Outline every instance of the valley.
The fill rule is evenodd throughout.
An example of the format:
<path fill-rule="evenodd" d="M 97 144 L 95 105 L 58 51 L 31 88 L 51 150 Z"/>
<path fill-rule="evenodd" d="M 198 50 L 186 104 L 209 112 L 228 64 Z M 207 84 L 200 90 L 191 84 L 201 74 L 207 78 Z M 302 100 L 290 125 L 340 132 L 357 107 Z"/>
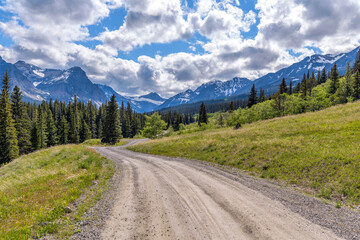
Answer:
<path fill-rule="evenodd" d="M 118 239 L 122 238 L 129 239 L 249 239 L 353 239 L 360 236 L 358 231 L 360 215 L 345 208 L 339 209 L 318 200 L 265 180 L 258 179 L 243 173 L 198 161 L 192 161 L 187 159 L 156 156 L 131 152 L 121 147 L 96 148 L 97 151 L 115 163 L 117 167 L 117 171 L 113 177 L 111 189 L 87 217 L 84 223 L 71 239 Z M 140 140 L 129 142 L 136 147 Z M 150 142 L 141 140 L 145 145 Z"/>
<path fill-rule="evenodd" d="M 360 240 L 360 1 L 352 0 L 124 0 L 91 0 L 79 1 L 57 0 L 0 0 L 0 240 L 57 239 L 88 240 L 181 240 L 186 239 L 243 240 Z"/>

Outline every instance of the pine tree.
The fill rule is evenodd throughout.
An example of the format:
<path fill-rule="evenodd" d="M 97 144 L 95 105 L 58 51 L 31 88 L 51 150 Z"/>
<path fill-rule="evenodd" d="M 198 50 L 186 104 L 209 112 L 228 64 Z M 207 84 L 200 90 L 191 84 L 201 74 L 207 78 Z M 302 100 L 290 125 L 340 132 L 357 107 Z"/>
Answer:
<path fill-rule="evenodd" d="M 2 83 L 2 90 L 0 98 L 0 164 L 6 163 L 19 156 L 19 151 L 17 138 L 14 120 L 12 116 L 10 98 L 9 90 L 10 88 L 10 78 L 6 70 Z"/>
<path fill-rule="evenodd" d="M 123 116 L 121 117 L 122 119 L 121 123 L 122 127 L 122 133 L 125 138 L 131 137 L 131 129 L 132 111 L 130 103 L 128 101 L 127 106 L 127 108 L 125 109 L 122 104 L 121 111 L 123 111 Z"/>
<path fill-rule="evenodd" d="M 295 87 L 293 91 L 293 93 L 299 93 L 301 89 L 301 83 L 298 83 Z"/>
<path fill-rule="evenodd" d="M 279 88 L 279 93 L 282 94 L 287 93 L 288 91 L 288 89 L 286 83 L 285 78 L 283 78 Z"/>
<path fill-rule="evenodd" d="M 331 71 L 330 79 L 331 79 L 330 89 L 330 93 L 333 94 L 335 94 L 339 86 L 339 73 L 337 69 L 337 66 L 336 61 Z"/>
<path fill-rule="evenodd" d="M 31 148 L 30 135 L 31 124 L 24 104 L 22 101 L 22 93 L 19 87 L 15 86 L 11 95 L 11 102 L 13 117 L 15 124 L 19 150 L 19 154 L 21 155 L 30 152 Z"/>
<path fill-rule="evenodd" d="M 68 139 L 69 129 L 68 123 L 64 115 L 63 115 L 61 119 L 61 121 L 58 130 L 59 142 L 60 144 L 64 144 L 68 143 Z"/>
<path fill-rule="evenodd" d="M 231 114 L 234 110 L 234 103 L 232 100 L 229 105 L 229 111 Z"/>
<path fill-rule="evenodd" d="M 292 81 L 290 81 L 288 92 L 288 95 L 292 95 L 293 92 L 293 88 Z"/>
<path fill-rule="evenodd" d="M 308 87 L 307 87 L 309 94 L 309 96 L 311 96 L 313 87 L 315 87 L 317 83 L 316 80 L 314 71 L 312 71 L 311 78 L 307 80 L 307 83 Z"/>
<path fill-rule="evenodd" d="M 304 73 L 303 78 L 301 84 L 300 90 L 301 94 L 301 97 L 304 98 L 307 96 L 307 91 L 308 93 L 307 84 L 308 86 L 307 81 L 305 74 Z"/>
<path fill-rule="evenodd" d="M 69 141 L 72 143 L 79 143 L 79 129 L 80 121 L 78 107 L 79 107 L 78 104 L 76 95 L 74 95 L 73 105 L 71 109 L 73 110 L 70 113 L 70 126 L 69 137 Z"/>
<path fill-rule="evenodd" d="M 130 135 L 130 125 L 129 120 L 127 115 L 127 111 L 126 111 L 124 106 L 124 102 L 122 102 L 120 109 L 120 120 L 122 129 L 122 133 L 124 138 L 128 138 Z M 128 105 L 129 107 L 129 104 Z"/>
<path fill-rule="evenodd" d="M 355 74 L 354 78 L 353 89 L 353 96 L 355 100 L 356 100 L 360 99 L 360 74 L 358 70 Z"/>
<path fill-rule="evenodd" d="M 260 88 L 260 93 L 259 102 L 263 102 L 267 100 L 266 99 L 265 90 L 261 89 Z"/>
<path fill-rule="evenodd" d="M 203 101 L 202 104 L 200 106 L 199 116 L 198 121 L 198 125 L 201 125 L 203 123 L 207 124 L 208 122 L 208 118 L 206 110 L 206 107 Z"/>
<path fill-rule="evenodd" d="M 12 115 L 15 121 L 15 128 L 16 126 L 16 122 L 17 124 L 19 120 L 22 113 L 22 92 L 21 92 L 19 87 L 17 86 L 15 86 L 12 93 L 11 94 L 11 101 Z"/>
<path fill-rule="evenodd" d="M 52 112 L 50 107 L 47 112 L 46 124 L 47 140 L 47 147 L 55 146 L 58 142 L 57 130 L 56 126 L 54 122 L 53 114 L 52 113 Z"/>
<path fill-rule="evenodd" d="M 83 142 L 91 138 L 91 132 L 85 120 L 84 119 L 81 121 L 80 134 L 80 142 Z"/>
<path fill-rule="evenodd" d="M 91 138 L 96 138 L 96 108 L 92 103 L 92 101 L 91 100 L 88 104 L 87 109 L 88 107 L 88 118 L 89 124 L 88 124 L 90 132 L 91 132 Z"/>
<path fill-rule="evenodd" d="M 46 119 L 45 110 L 41 107 L 43 106 L 39 106 L 38 110 L 37 127 L 37 131 L 39 139 L 38 138 L 39 143 L 39 147 L 40 149 L 45 148 L 47 147 L 48 133 L 47 135 L 46 126 Z"/>
<path fill-rule="evenodd" d="M 174 130 L 174 131 L 178 131 L 180 128 L 180 124 L 183 123 L 182 114 L 176 114 L 175 120 L 173 125 L 172 126 Z"/>
<path fill-rule="evenodd" d="M 98 114 L 96 118 L 96 138 L 102 138 L 103 127 L 104 117 L 105 113 L 104 115 L 104 107 L 102 106 L 100 106 L 98 112 Z"/>
<path fill-rule="evenodd" d="M 114 95 L 113 94 L 106 108 L 105 118 L 105 122 L 104 125 L 102 142 L 112 144 L 116 144 L 121 138 L 121 128 L 119 116 L 118 105 Z"/>
<path fill-rule="evenodd" d="M 319 84 L 325 83 L 327 79 L 326 69 L 324 68 L 323 68 L 320 79 Z"/>
<path fill-rule="evenodd" d="M 31 150 L 31 143 L 30 139 L 31 137 L 30 133 L 31 127 L 31 122 L 26 110 L 25 110 L 24 106 L 21 110 L 22 110 L 22 114 L 20 116 L 19 122 L 17 125 L 17 135 L 18 139 L 19 153 L 22 154 L 20 155 L 29 153 Z"/>
<path fill-rule="evenodd" d="M 194 123 L 195 121 L 194 117 L 191 113 L 190 115 L 190 123 Z"/>
<path fill-rule="evenodd" d="M 132 138 L 138 133 L 140 126 L 140 122 L 139 120 L 136 116 L 135 112 L 131 112 L 130 115 L 131 113 L 130 122 L 130 137 Z"/>
<path fill-rule="evenodd" d="M 33 121 L 33 125 L 31 129 L 31 136 L 30 140 L 32 149 L 34 151 L 38 149 L 40 149 L 40 141 L 37 122 L 36 120 L 34 123 Z"/>
<path fill-rule="evenodd" d="M 357 53 L 356 57 L 352 71 L 352 73 L 357 73 L 355 72 L 360 71 L 360 48 Z"/>
<path fill-rule="evenodd" d="M 257 92 L 255 86 L 255 84 L 253 84 L 253 85 L 250 92 L 248 99 L 248 103 L 247 105 L 249 108 L 257 103 Z"/>
<path fill-rule="evenodd" d="M 134 115 L 131 107 L 130 102 L 127 103 L 126 114 L 126 120 L 125 125 L 126 123 L 126 129 L 124 130 L 128 131 L 128 137 L 134 137 L 138 131 L 139 122 L 137 120 Z"/>
<path fill-rule="evenodd" d="M 345 98 L 347 103 L 347 98 L 351 97 L 353 95 L 352 90 L 353 92 L 352 85 L 352 69 L 350 65 L 350 62 L 347 62 L 346 72 L 345 76 L 344 87 L 344 93 L 343 93 Z"/>

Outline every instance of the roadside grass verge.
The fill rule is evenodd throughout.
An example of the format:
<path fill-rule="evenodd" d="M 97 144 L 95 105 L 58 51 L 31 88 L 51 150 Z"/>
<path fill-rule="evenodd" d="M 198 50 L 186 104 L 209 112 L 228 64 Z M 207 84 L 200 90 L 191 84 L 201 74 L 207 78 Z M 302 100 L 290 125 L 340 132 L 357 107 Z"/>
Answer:
<path fill-rule="evenodd" d="M 340 105 L 321 111 L 279 118 L 247 124 L 237 130 L 228 128 L 207 130 L 200 132 L 153 140 L 135 146 L 127 147 L 131 150 L 158 155 L 189 158 L 213 162 L 218 164 L 230 166 L 254 173 L 260 177 L 279 180 L 286 183 L 296 185 L 306 192 L 343 204 L 352 205 L 359 205 L 360 199 L 360 101 L 350 104 Z"/>
<path fill-rule="evenodd" d="M 58 239 L 63 239 L 73 234 L 75 224 L 83 215 L 90 208 L 100 199 L 102 194 L 106 189 L 108 180 L 112 176 L 114 169 L 113 163 L 102 157 L 93 150 L 79 145 L 63 145 L 25 155 L 0 168 L 0 239 L 35 239 L 49 234 Z M 71 211 L 66 207 L 70 207 Z"/>
<path fill-rule="evenodd" d="M 89 139 L 82 143 L 82 145 L 96 147 L 106 147 L 117 146 L 121 146 L 127 143 L 124 139 L 120 140 L 119 142 L 114 145 L 109 144 L 105 143 L 103 143 L 102 144 L 101 139 Z"/>

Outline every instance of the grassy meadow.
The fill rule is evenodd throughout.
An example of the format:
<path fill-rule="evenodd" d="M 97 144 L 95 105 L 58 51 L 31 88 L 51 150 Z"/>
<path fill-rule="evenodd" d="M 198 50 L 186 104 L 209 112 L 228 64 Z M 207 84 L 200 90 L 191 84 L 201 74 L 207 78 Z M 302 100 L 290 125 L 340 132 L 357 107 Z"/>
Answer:
<path fill-rule="evenodd" d="M 240 129 L 236 130 L 231 128 L 211 129 L 149 141 L 139 145 L 129 147 L 131 150 L 159 155 L 188 158 L 207 161 L 234 167 L 248 171 L 264 178 L 276 179 L 289 184 L 294 184 L 307 192 L 329 200 L 338 201 L 337 205 L 345 204 L 350 205 L 359 205 L 360 201 L 360 101 L 343 105 L 339 105 L 320 111 L 272 119 L 243 125 Z"/>
<path fill-rule="evenodd" d="M 23 156 L 0 168 L 0 239 L 30 239 L 39 238 L 44 235 L 51 234 L 58 239 L 63 239 L 70 235 L 74 232 L 74 224 L 81 218 L 84 213 L 100 199 L 102 192 L 106 190 L 107 181 L 113 174 L 113 164 L 108 160 L 102 157 L 93 150 L 80 145 L 63 145 L 44 150 L 39 151 Z M 74 201 L 77 201 L 77 208 L 71 207 Z M 70 205 L 71 213 L 67 210 Z"/>

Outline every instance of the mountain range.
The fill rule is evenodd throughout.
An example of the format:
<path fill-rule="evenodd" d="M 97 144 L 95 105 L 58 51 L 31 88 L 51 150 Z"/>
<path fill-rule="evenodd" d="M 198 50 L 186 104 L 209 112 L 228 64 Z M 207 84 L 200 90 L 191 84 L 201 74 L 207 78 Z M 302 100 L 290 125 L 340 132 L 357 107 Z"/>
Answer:
<path fill-rule="evenodd" d="M 105 102 L 114 94 L 118 102 L 130 103 L 131 107 L 137 112 L 148 112 L 190 103 L 237 96 L 246 96 L 254 83 L 257 89 L 263 88 L 267 94 L 271 94 L 277 91 L 283 77 L 288 83 L 293 82 L 294 87 L 309 70 L 317 72 L 325 67 L 329 71 L 336 61 L 340 75 L 346 72 L 346 62 L 354 63 L 359 47 L 347 53 L 321 55 L 318 54 L 305 58 L 301 61 L 293 64 L 274 73 L 270 73 L 253 81 L 245 78 L 234 77 L 233 79 L 226 81 L 215 80 L 203 84 L 194 90 L 189 89 L 174 96 L 167 99 L 162 98 L 160 95 L 154 92 L 141 96 L 134 97 L 121 95 L 109 86 L 93 83 L 87 76 L 85 72 L 79 67 L 73 67 L 67 70 L 51 69 L 44 69 L 20 60 L 14 64 L 7 62 L 0 57 L 0 76 L 3 76 L 7 69 L 11 80 L 11 86 L 19 86 L 23 93 L 24 101 L 39 102 L 44 100 L 55 99 L 62 101 L 72 101 L 74 94 L 77 95 L 78 100 L 85 102 L 92 100 L 95 104 L 100 105 Z"/>
<path fill-rule="evenodd" d="M 51 69 L 43 69 L 37 66 L 27 63 L 23 61 L 19 61 L 14 64 L 8 63 L 0 57 L 0 76 L 3 76 L 6 70 L 8 71 L 12 89 L 15 85 L 19 86 L 23 94 L 23 101 L 40 102 L 44 100 L 55 99 L 67 102 L 72 101 L 75 93 L 78 100 L 85 102 L 92 101 L 98 106 L 110 99 L 111 95 L 115 94 L 118 102 L 130 103 L 132 108 L 137 112 L 147 112 L 151 111 L 160 105 L 166 100 L 161 97 L 156 93 L 152 93 L 137 97 L 129 97 L 120 95 L 110 87 L 105 85 L 95 84 L 88 78 L 85 72 L 79 67 L 73 67 L 67 70 Z"/>
<path fill-rule="evenodd" d="M 349 52 L 333 55 L 332 54 L 320 55 L 318 54 L 305 58 L 301 61 L 293 64 L 274 73 L 270 73 L 253 81 L 251 81 L 245 78 L 234 78 L 228 81 L 223 82 L 219 81 L 212 81 L 202 85 L 194 91 L 189 89 L 170 98 L 161 105 L 156 108 L 158 110 L 165 108 L 173 107 L 182 104 L 217 99 L 225 98 L 233 96 L 239 96 L 240 99 L 248 95 L 253 84 L 255 84 L 257 91 L 261 88 L 264 89 L 266 94 L 272 94 L 278 91 L 282 79 L 285 78 L 287 83 L 293 82 L 294 88 L 298 82 L 302 80 L 304 74 L 314 71 L 316 74 L 324 68 L 328 71 L 332 68 L 333 64 L 336 62 L 340 74 L 344 74 L 346 71 L 346 65 L 348 61 L 352 66 L 355 61 L 357 52 L 359 51 L 359 47 Z"/>

